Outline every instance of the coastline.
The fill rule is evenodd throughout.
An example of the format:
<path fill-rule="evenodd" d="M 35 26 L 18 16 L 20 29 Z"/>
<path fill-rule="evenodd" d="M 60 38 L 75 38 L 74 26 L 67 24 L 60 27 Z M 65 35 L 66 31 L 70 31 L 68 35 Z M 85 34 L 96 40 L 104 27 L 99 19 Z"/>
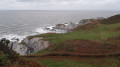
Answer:
<path fill-rule="evenodd" d="M 10 39 L 10 43 L 8 45 L 9 48 L 15 51 L 21 55 L 28 55 L 36 52 L 40 50 L 42 50 L 46 48 L 50 45 L 49 41 L 44 41 L 44 37 L 35 37 L 33 36 L 42 35 L 40 34 L 35 34 L 37 35 L 26 36 L 25 38 L 21 39 L 21 42 L 20 39 L 16 37 L 12 38 L 12 42 Z M 70 22 L 70 23 L 56 24 L 55 26 L 45 27 L 43 29 L 44 31 L 48 31 L 46 33 L 62 33 L 60 34 L 65 33 L 72 32 L 72 29 L 76 28 L 78 25 L 84 25 L 92 22 L 92 20 L 90 19 L 84 19 L 82 20 L 78 23 L 78 24 Z M 33 37 L 31 39 L 28 37 Z M 45 34 L 45 33 L 41 33 L 44 34 Z"/>

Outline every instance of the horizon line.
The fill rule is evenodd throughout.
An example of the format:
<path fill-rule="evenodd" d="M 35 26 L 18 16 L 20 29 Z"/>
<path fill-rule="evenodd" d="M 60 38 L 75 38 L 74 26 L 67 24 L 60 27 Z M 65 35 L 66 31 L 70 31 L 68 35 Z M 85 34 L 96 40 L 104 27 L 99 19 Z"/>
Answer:
<path fill-rule="evenodd" d="M 120 10 L 0 10 L 1 11 L 120 11 Z"/>

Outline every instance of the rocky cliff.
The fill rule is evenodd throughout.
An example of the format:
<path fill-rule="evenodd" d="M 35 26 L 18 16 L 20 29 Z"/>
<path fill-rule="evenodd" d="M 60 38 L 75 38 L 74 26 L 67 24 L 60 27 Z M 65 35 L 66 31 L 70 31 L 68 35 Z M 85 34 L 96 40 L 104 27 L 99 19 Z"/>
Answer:
<path fill-rule="evenodd" d="M 21 55 L 25 55 L 28 49 L 26 45 L 21 44 L 16 41 L 17 42 L 12 42 L 8 44 L 8 47 L 13 50 L 20 54 Z"/>
<path fill-rule="evenodd" d="M 13 39 L 17 41 L 13 42 L 11 42 L 8 44 L 9 48 L 15 51 L 21 55 L 26 55 L 31 54 L 40 50 L 42 50 L 46 48 L 50 45 L 49 41 L 45 41 L 44 42 L 43 37 L 37 37 L 30 39 L 28 37 L 24 39 L 24 41 L 23 39 L 21 43 L 17 42 L 20 40 L 15 38 Z M 56 26 L 50 27 L 46 27 L 45 30 L 56 31 L 58 30 L 61 31 L 63 30 L 67 32 L 68 32 L 72 31 L 70 30 L 75 28 L 79 25 L 84 25 L 92 22 L 93 21 L 89 19 L 86 19 L 82 20 L 78 23 L 80 24 L 71 23 L 73 22 L 62 24 L 57 24 Z"/>
<path fill-rule="evenodd" d="M 28 38 L 26 38 L 20 43 L 19 44 L 16 40 L 16 42 L 12 42 L 8 44 L 9 48 L 15 51 L 21 55 L 26 55 L 31 54 L 40 50 L 42 50 L 46 48 L 50 45 L 49 42 L 50 41 L 44 41 L 42 37 L 39 37 L 35 38 L 29 40 Z"/>

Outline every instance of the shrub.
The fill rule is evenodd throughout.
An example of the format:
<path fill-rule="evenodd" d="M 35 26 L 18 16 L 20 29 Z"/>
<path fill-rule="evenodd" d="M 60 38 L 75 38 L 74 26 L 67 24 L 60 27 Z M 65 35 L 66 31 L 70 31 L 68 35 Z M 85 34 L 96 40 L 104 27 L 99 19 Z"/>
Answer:
<path fill-rule="evenodd" d="M 2 51 L 0 51 L 0 65 L 7 64 L 11 62 L 9 58 L 8 59 L 8 54 L 6 54 Z"/>
<path fill-rule="evenodd" d="M 101 20 L 101 24 L 111 24 L 120 23 L 120 14 L 116 15 L 115 15 L 108 18 L 104 18 L 106 19 Z"/>
<path fill-rule="evenodd" d="M 11 49 L 10 50 L 8 46 L 7 46 L 9 42 L 9 40 L 3 39 L 5 40 L 1 40 L 0 45 L 0 51 L 1 51 L 8 55 L 9 59 L 12 61 L 17 61 L 19 58 L 19 54 L 18 54 L 14 51 Z"/>

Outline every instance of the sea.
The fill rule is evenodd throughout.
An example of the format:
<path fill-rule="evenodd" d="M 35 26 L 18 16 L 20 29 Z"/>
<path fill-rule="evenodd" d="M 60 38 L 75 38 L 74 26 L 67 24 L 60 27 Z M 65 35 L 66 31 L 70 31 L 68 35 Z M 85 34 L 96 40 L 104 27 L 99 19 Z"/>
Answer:
<path fill-rule="evenodd" d="M 20 41 L 24 38 L 28 36 L 40 34 L 47 33 L 49 32 L 43 29 L 43 28 L 48 26 L 52 26 L 57 24 L 73 22 L 74 23 L 79 23 L 80 20 L 84 19 L 88 19 L 93 18 L 102 17 L 106 18 L 117 14 L 120 14 L 120 11 L 76 11 L 78 10 L 74 11 L 70 10 L 64 11 L 66 10 L 59 10 L 61 11 L 57 10 L 0 10 L 0 39 L 5 38 L 9 39 L 10 40 L 14 38 L 19 38 Z"/>

